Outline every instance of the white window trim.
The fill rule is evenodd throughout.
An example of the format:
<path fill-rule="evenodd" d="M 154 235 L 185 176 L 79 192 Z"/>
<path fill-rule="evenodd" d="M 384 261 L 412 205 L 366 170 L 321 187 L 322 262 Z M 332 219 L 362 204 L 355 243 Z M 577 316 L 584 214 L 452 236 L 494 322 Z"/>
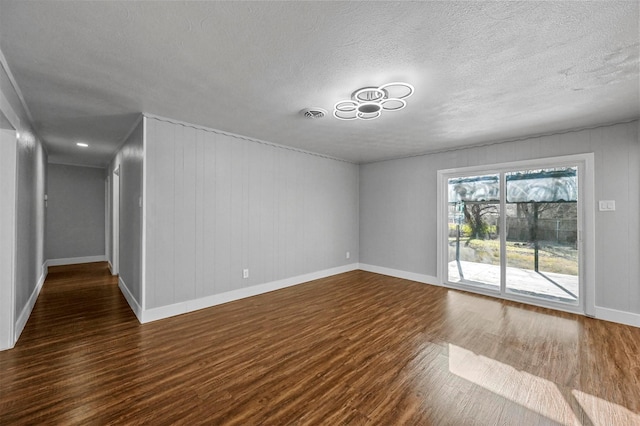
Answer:
<path fill-rule="evenodd" d="M 495 297 L 558 310 L 572 312 L 595 317 L 595 206 L 594 153 L 572 155 L 519 161 L 440 170 L 437 173 L 437 241 L 438 245 L 437 256 L 437 277 L 440 284 L 444 286 L 487 295 Z M 578 220 L 578 240 L 580 244 L 580 304 L 576 306 L 535 298 L 526 298 L 507 293 L 498 294 L 494 292 L 452 284 L 446 281 L 446 275 L 448 260 L 448 234 L 445 225 L 447 221 L 447 183 L 449 178 L 459 177 L 471 174 L 486 174 L 499 173 L 516 169 L 528 169 L 571 166 L 579 166 L 578 180 L 580 210 L 583 214 Z"/>

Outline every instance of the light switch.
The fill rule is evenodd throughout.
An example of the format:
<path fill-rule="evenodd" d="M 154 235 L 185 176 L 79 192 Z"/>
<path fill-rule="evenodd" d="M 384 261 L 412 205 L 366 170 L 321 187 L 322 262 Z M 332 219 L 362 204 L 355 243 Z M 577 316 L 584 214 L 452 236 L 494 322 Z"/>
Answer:
<path fill-rule="evenodd" d="M 615 211 L 615 200 L 600 200 L 599 203 L 599 211 Z"/>

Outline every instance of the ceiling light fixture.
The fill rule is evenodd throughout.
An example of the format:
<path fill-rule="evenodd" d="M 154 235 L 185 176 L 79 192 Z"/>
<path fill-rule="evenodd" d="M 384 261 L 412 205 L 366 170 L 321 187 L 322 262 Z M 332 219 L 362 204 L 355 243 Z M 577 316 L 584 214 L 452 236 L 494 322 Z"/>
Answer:
<path fill-rule="evenodd" d="M 77 145 L 77 146 L 85 148 L 89 146 L 88 144 L 79 142 L 75 144 Z"/>
<path fill-rule="evenodd" d="M 334 105 L 334 117 L 343 120 L 354 120 L 356 119 L 369 120 L 377 118 L 381 115 L 382 111 L 396 111 L 404 108 L 407 105 L 405 99 L 412 95 L 414 91 L 414 87 L 408 83 L 400 82 L 393 82 L 377 87 L 367 87 L 359 89 L 352 93 L 351 99 L 340 101 Z"/>

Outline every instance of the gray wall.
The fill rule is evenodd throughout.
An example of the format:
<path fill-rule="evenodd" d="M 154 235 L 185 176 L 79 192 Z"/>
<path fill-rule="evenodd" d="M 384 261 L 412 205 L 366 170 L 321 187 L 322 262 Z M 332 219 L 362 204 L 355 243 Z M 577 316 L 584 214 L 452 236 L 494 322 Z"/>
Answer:
<path fill-rule="evenodd" d="M 628 123 L 524 140 L 362 165 L 360 171 L 360 259 L 361 263 L 432 276 L 437 276 L 437 170 L 591 152 L 595 155 L 595 199 L 616 200 L 616 212 L 595 212 L 596 237 L 596 306 L 640 314 L 640 222 L 638 214 L 640 210 L 640 151 L 638 121 Z"/>
<path fill-rule="evenodd" d="M 3 289 L 13 288 L 13 301 L 14 311 L 11 322 L 15 326 L 14 333 L 19 334 L 30 313 L 29 300 L 46 273 L 44 262 L 44 232 L 45 224 L 44 195 L 47 155 L 42 144 L 31 127 L 29 117 L 22 105 L 18 95 L 4 67 L 0 66 L 0 108 L 3 114 L 18 133 L 19 137 L 15 143 L 15 191 L 13 199 L 10 193 L 2 194 L 2 202 L 15 207 L 15 245 L 12 253 L 14 272 L 14 282 L 9 282 L 6 276 L 1 276 Z M 0 326 L 6 331 L 12 325 L 1 322 Z"/>
<path fill-rule="evenodd" d="M 48 205 L 46 212 L 47 228 L 46 237 L 45 252 L 47 260 L 105 255 L 105 198 L 104 169 L 55 164 L 48 164 L 48 181 L 47 185 Z"/>
<path fill-rule="evenodd" d="M 15 246 L 15 212 L 16 168 L 17 152 L 16 133 L 14 129 L 8 130 L 0 129 L 0 192 L 2 199 L 0 203 L 0 350 L 13 347 L 13 336 L 12 330 L 14 321 L 13 282 L 15 262 L 14 256 Z"/>
<path fill-rule="evenodd" d="M 120 166 L 120 220 L 119 239 L 120 254 L 119 259 L 119 276 L 139 305 L 142 306 L 142 209 L 140 203 L 143 191 L 143 124 L 142 119 L 136 126 L 126 140 L 109 167 L 108 172 L 111 183 L 110 187 L 111 197 L 113 197 L 113 171 Z M 113 248 L 109 245 L 108 259 L 113 263 Z M 114 230 L 109 229 L 108 236 L 112 238 Z"/>
<path fill-rule="evenodd" d="M 16 292 L 15 296 L 16 316 L 20 314 L 27 304 L 44 272 L 44 238 L 45 220 L 44 193 L 46 178 L 47 157 L 42 144 L 31 135 L 22 133 L 17 146 L 17 205 L 16 216 L 17 220 L 16 231 Z"/>
<path fill-rule="evenodd" d="M 164 121 L 148 117 L 146 140 L 146 200 L 147 204 L 146 229 L 146 309 L 163 306 L 358 262 L 358 166 L 292 150 Z M 249 279 L 241 278 L 243 268 L 249 268 Z M 351 259 L 344 258 L 347 251 L 351 253 Z"/>

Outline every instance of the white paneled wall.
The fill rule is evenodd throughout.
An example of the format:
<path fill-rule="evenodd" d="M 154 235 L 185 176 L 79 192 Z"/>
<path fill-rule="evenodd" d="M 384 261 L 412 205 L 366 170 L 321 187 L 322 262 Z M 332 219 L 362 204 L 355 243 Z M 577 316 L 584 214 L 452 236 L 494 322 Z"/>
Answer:
<path fill-rule="evenodd" d="M 362 165 L 360 176 L 360 260 L 362 264 L 433 277 L 437 276 L 437 170 L 592 152 L 595 157 L 595 200 L 616 200 L 616 212 L 595 212 L 596 240 L 596 308 L 613 320 L 621 319 L 633 323 L 638 320 L 640 312 L 640 151 L 638 120 L 634 122 L 523 140 Z"/>
<path fill-rule="evenodd" d="M 352 264 L 358 261 L 358 165 L 352 164 L 191 126 L 174 123 L 157 118 L 146 118 L 146 214 L 145 309 L 152 309 Z M 243 278 L 243 269 L 249 269 L 249 278 Z M 352 254 L 350 260 L 345 257 L 347 250 Z"/>
<path fill-rule="evenodd" d="M 46 178 L 47 155 L 42 143 L 31 134 L 22 131 L 17 143 L 16 186 L 16 233 L 15 270 L 15 304 L 16 326 L 14 331 L 17 338 L 26 324 L 46 277 L 47 269 L 44 260 L 45 205 L 44 199 Z"/>
<path fill-rule="evenodd" d="M 43 145 L 31 128 L 29 116 L 24 108 L 9 72 L 4 66 L 0 66 L 0 111 L 5 117 L 16 132 L 11 132 L 13 136 L 3 134 L 1 143 L 13 146 L 3 146 L 0 153 L 3 157 L 0 186 L 9 185 L 14 189 L 1 190 L 2 202 L 7 204 L 2 207 L 3 236 L 8 232 L 14 235 L 9 240 L 3 240 L 3 248 L 0 252 L 4 260 L 2 267 L 9 261 L 13 270 L 0 272 L 2 302 L 0 306 L 3 311 L 0 317 L 1 336 L 0 350 L 12 347 L 24 328 L 34 306 L 47 274 L 47 266 L 44 261 L 45 204 L 44 200 L 47 168 L 47 153 Z M 11 313 L 6 311 L 8 304 L 14 305 Z M 6 217 L 4 213 L 10 210 L 10 217 Z M 6 279 L 12 274 L 14 282 Z M 7 319 L 14 323 L 8 325 Z M 5 295 L 11 299 L 6 301 Z"/>
<path fill-rule="evenodd" d="M 134 126 L 124 142 L 122 147 L 106 170 L 110 180 L 109 196 L 113 199 L 114 195 L 113 183 L 113 171 L 119 168 L 119 229 L 112 230 L 112 217 L 109 224 L 108 239 L 113 242 L 113 232 L 117 232 L 119 236 L 119 259 L 118 264 L 120 285 L 125 287 L 124 292 L 137 315 L 142 305 L 142 229 L 143 215 L 142 211 L 144 154 L 143 137 L 143 124 L 141 119 Z M 109 244 L 108 260 L 114 265 L 114 249 Z M 114 205 L 111 200 L 110 206 Z"/>
<path fill-rule="evenodd" d="M 16 169 L 17 149 L 16 134 L 15 130 L 0 129 L 0 194 L 2 194 L 2 201 L 0 205 L 0 350 L 11 348 L 15 344 L 13 331 L 14 321 L 14 284 L 15 252 L 16 196 Z"/>

